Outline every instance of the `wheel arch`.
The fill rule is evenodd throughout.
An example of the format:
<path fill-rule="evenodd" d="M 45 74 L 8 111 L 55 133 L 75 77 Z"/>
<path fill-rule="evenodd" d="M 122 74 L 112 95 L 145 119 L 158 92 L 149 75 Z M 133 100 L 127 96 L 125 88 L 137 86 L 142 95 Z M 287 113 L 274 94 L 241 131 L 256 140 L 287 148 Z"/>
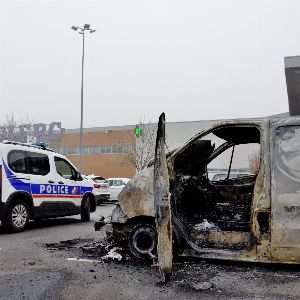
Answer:
<path fill-rule="evenodd" d="M 33 199 L 30 193 L 23 191 L 16 191 L 9 196 L 5 204 L 1 217 L 1 220 L 7 213 L 8 209 L 12 203 L 16 200 L 21 199 L 25 201 L 28 206 L 30 215 L 28 216 L 31 217 L 32 217 L 33 213 L 33 208 L 34 204 L 33 203 Z"/>
<path fill-rule="evenodd" d="M 89 198 L 90 202 L 90 210 L 91 212 L 95 212 L 96 210 L 97 205 L 96 200 L 96 199 L 93 193 L 89 192 L 87 192 L 82 196 L 81 207 L 85 206 L 84 205 L 86 200 Z"/>
<path fill-rule="evenodd" d="M 143 215 L 139 215 L 141 216 L 136 216 L 131 218 L 127 220 L 125 224 L 128 225 L 132 225 L 147 224 L 151 225 L 155 227 L 155 218 L 151 216 Z"/>
<path fill-rule="evenodd" d="M 141 215 L 141 216 L 132 217 L 126 221 L 125 225 L 136 226 L 140 224 L 148 224 L 153 226 L 156 228 L 155 218 L 152 216 Z M 172 227 L 173 237 L 177 248 L 182 248 L 185 244 L 185 243 L 184 236 L 183 238 L 179 227 L 177 223 L 176 222 L 172 222 Z"/>

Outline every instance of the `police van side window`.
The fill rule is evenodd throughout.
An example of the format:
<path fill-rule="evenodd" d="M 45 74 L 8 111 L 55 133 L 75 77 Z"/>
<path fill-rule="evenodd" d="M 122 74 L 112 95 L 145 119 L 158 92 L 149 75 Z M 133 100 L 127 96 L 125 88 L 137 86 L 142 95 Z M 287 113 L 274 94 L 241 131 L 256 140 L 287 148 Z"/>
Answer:
<path fill-rule="evenodd" d="M 8 165 L 11 170 L 18 173 L 27 173 L 26 164 L 26 155 L 25 151 L 19 150 L 13 150 L 9 152 L 8 157 Z"/>
<path fill-rule="evenodd" d="M 27 157 L 29 173 L 35 175 L 45 175 L 49 173 L 50 171 L 49 157 L 45 154 L 32 152 L 27 152 Z"/>
<path fill-rule="evenodd" d="M 54 159 L 57 173 L 64 178 L 72 180 L 76 180 L 77 176 L 77 172 L 68 162 L 63 159 L 59 157 L 55 157 Z"/>

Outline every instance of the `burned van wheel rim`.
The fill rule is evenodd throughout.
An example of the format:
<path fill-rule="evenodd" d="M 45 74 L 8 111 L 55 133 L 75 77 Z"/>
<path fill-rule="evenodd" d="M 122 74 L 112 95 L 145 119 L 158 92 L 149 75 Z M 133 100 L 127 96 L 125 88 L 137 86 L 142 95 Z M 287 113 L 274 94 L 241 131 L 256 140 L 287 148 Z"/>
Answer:
<path fill-rule="evenodd" d="M 151 226 L 141 226 L 143 227 L 136 228 L 133 233 L 131 238 L 131 242 L 135 252 L 139 255 L 143 256 L 156 253 L 157 241 L 157 234 L 155 229 Z"/>
<path fill-rule="evenodd" d="M 19 204 L 15 206 L 12 211 L 12 221 L 14 225 L 18 228 L 19 228 L 23 227 L 26 223 L 27 219 L 27 211 L 25 206 L 21 204 Z"/>

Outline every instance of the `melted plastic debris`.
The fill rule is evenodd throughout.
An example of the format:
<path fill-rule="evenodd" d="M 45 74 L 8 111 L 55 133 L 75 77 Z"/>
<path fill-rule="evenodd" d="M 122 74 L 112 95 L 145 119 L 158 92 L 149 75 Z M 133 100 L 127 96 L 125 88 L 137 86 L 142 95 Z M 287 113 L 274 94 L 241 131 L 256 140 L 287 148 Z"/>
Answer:
<path fill-rule="evenodd" d="M 104 216 L 100 216 L 99 220 L 97 222 L 96 221 L 94 225 L 95 231 L 100 231 L 102 227 L 108 224 L 111 224 L 112 217 L 110 216 L 109 216 L 105 218 Z"/>
<path fill-rule="evenodd" d="M 122 250 L 121 248 L 115 247 L 111 249 L 106 255 L 101 257 L 102 260 L 106 261 L 110 260 L 114 260 L 121 261 L 122 259 L 122 255 L 119 253 L 115 251 L 118 250 Z"/>

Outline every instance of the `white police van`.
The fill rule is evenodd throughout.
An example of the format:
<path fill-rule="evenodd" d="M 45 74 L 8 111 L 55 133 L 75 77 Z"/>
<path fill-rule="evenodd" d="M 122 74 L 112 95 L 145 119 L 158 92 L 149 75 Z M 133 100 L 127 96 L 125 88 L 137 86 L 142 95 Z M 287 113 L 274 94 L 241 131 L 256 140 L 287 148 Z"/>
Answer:
<path fill-rule="evenodd" d="M 92 191 L 93 187 L 90 181 L 84 179 L 76 169 L 64 156 L 44 147 L 7 141 L 0 144 L 0 219 L 3 226 L 12 232 L 19 232 L 23 230 L 31 219 L 37 219 L 53 217 L 57 217 L 81 214 L 81 220 L 86 221 L 90 220 L 90 212 L 96 211 L 96 201 Z"/>

